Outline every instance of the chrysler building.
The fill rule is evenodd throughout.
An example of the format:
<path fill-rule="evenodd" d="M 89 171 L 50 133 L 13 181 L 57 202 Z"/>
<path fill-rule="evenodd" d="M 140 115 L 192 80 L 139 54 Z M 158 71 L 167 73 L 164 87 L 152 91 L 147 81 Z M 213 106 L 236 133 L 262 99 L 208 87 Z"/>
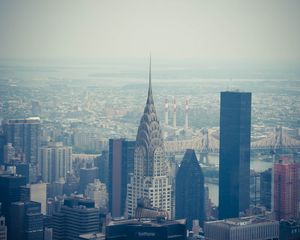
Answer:
<path fill-rule="evenodd" d="M 162 132 L 157 116 L 153 100 L 151 80 L 151 58 L 150 56 L 149 75 L 149 80 L 148 95 L 143 115 L 141 119 L 137 134 L 134 156 L 134 171 L 131 177 L 130 182 L 127 186 L 127 213 L 128 217 L 135 217 L 135 211 L 139 200 L 147 200 L 153 208 L 165 211 L 170 217 L 171 211 L 171 185 L 169 184 L 169 180 L 167 176 L 167 170 Z"/>

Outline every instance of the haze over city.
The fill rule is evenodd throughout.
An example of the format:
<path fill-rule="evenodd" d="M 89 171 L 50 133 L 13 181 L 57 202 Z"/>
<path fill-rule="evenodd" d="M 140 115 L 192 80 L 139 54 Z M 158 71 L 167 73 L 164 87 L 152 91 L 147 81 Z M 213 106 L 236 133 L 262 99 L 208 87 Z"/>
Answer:
<path fill-rule="evenodd" d="M 25 1 L 1 1 L 0 17 L 1 43 L 0 48 L 1 58 L 143 58 L 148 55 L 150 51 L 158 58 L 164 58 L 179 59 L 192 58 L 204 61 L 231 61 L 236 62 L 240 61 L 251 62 L 300 63 L 300 49 L 299 45 L 300 37 L 298 26 L 300 19 L 299 13 L 300 3 L 295 0 L 238 1 L 234 0 L 226 1 L 201 1 L 197 0 L 185 1 L 155 1 L 135 0 L 121 1 L 115 0 L 109 1 L 105 0 L 74 1 L 43 1 L 31 0 Z"/>
<path fill-rule="evenodd" d="M 101 0 L 29 1 L 1 0 L 0 5 L 0 240 L 121 239 L 161 240 L 168 239 L 188 240 L 201 239 L 213 240 L 250 239 L 300 239 L 299 185 L 300 149 L 300 1 L 294 0 L 211 1 L 197 0 Z M 230 234 L 234 228 L 235 235 Z"/>

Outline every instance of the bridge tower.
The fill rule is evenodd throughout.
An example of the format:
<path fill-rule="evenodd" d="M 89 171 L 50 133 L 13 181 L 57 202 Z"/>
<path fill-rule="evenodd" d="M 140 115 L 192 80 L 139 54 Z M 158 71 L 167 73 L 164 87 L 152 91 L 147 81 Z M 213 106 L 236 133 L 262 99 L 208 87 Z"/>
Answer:
<path fill-rule="evenodd" d="M 272 148 L 271 153 L 273 156 L 273 163 L 278 160 L 280 155 L 283 154 L 283 150 L 284 146 L 283 141 L 283 132 L 282 127 L 283 126 L 279 125 L 275 127 L 274 132 L 274 146 Z"/>
<path fill-rule="evenodd" d="M 208 129 L 203 129 L 202 132 L 203 133 L 202 144 L 204 147 L 200 154 L 200 162 L 203 163 L 204 163 L 208 164 L 209 162 L 208 156 L 209 148 L 209 142 Z"/>

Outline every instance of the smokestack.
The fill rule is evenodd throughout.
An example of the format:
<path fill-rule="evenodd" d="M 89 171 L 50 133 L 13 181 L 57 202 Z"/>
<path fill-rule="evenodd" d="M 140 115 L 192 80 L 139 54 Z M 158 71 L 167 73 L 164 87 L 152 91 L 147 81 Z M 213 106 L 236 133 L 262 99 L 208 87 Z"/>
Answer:
<path fill-rule="evenodd" d="M 168 99 L 165 99 L 165 124 L 167 127 L 168 123 L 168 110 L 169 106 L 168 103 Z"/>
<path fill-rule="evenodd" d="M 188 129 L 188 116 L 189 104 L 188 99 L 186 99 L 185 110 L 185 131 L 189 130 Z"/>
<path fill-rule="evenodd" d="M 176 110 L 177 106 L 176 105 L 176 100 L 174 96 L 173 103 L 173 127 L 176 128 Z"/>

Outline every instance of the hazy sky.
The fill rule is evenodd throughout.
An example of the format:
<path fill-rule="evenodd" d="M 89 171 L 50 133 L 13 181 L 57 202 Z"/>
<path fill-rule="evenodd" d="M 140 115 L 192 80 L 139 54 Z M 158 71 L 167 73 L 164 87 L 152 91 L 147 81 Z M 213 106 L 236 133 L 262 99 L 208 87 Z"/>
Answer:
<path fill-rule="evenodd" d="M 0 0 L 0 58 L 62 58 L 66 57 L 87 58 L 104 58 L 143 57 L 148 56 L 149 50 L 155 57 L 178 58 L 196 58 L 206 60 L 237 61 L 243 60 L 250 61 L 300 62 L 300 0 L 171 0 L 46 0 Z"/>

